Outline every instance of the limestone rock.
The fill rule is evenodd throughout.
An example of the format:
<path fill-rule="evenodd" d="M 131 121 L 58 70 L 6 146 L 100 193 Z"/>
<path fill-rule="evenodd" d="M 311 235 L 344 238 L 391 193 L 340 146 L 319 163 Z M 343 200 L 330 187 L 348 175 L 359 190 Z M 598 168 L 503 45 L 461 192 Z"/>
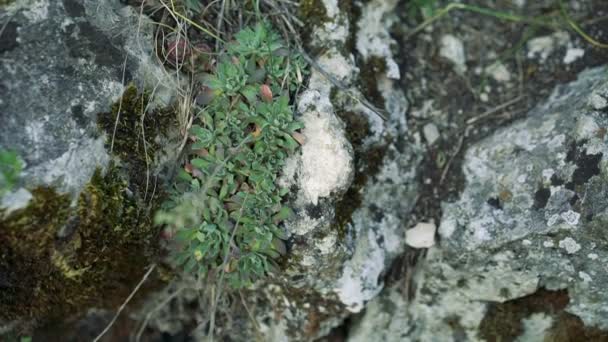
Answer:
<path fill-rule="evenodd" d="M 591 105 L 596 98 L 604 98 L 608 92 L 605 68 L 584 71 L 575 82 L 557 88 L 547 101 L 530 112 L 528 118 L 512 124 L 470 147 L 466 153 L 463 168 L 467 183 L 459 201 L 443 205 L 443 215 L 439 229 L 440 245 L 429 250 L 426 260 L 416 272 L 418 286 L 413 301 L 408 303 L 397 289 L 388 290 L 371 303 L 351 335 L 350 341 L 378 340 L 395 341 L 479 341 L 488 337 L 483 325 L 493 306 L 510 301 L 521 301 L 540 292 L 566 290 L 570 301 L 564 309 L 569 313 L 578 316 L 587 327 L 608 329 L 608 296 L 604 290 L 607 275 L 603 261 L 608 257 L 605 229 L 608 212 L 607 160 L 608 146 L 605 142 L 606 113 Z M 525 336 L 544 336 L 553 317 L 540 315 L 524 317 Z M 511 324 L 504 321 L 494 324 Z"/>
<path fill-rule="evenodd" d="M 122 5 L 117 1 L 38 0 L 34 1 L 18 0 L 0 8 L 0 17 L 6 24 L 2 33 L 0 76 L 0 147 L 16 150 L 26 164 L 23 176 L 29 186 L 38 185 L 56 186 L 58 190 L 76 195 L 89 180 L 97 167 L 106 167 L 110 159 L 104 147 L 106 136 L 100 135 L 96 123 L 96 114 L 109 111 L 110 105 L 119 99 L 127 83 L 134 82 L 143 88 L 159 85 L 155 98 L 167 105 L 173 94 L 166 85 L 175 83 L 156 61 L 153 51 L 151 22 L 138 15 L 133 8 Z"/>

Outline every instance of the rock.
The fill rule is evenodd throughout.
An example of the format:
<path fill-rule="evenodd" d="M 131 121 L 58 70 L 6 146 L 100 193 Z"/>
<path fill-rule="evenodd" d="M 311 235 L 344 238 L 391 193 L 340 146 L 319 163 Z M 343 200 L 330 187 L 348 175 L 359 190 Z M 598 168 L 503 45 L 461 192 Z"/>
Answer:
<path fill-rule="evenodd" d="M 498 82 L 509 82 L 511 79 L 511 74 L 504 64 L 503 64 L 499 62 L 496 62 L 487 68 L 486 67 L 486 72 L 495 80 Z"/>
<path fill-rule="evenodd" d="M 410 341 L 493 340 L 501 336 L 515 339 L 514 330 L 522 334 L 519 340 L 535 335 L 535 340 L 552 339 L 567 333 L 561 330 L 565 325 L 576 326 L 583 336 L 602 336 L 598 329 L 608 329 L 608 297 L 603 286 L 608 280 L 602 260 L 608 258 L 605 229 L 608 212 L 608 174 L 607 163 L 608 149 L 602 127 L 608 126 L 608 118 L 590 105 L 593 96 L 607 96 L 606 67 L 583 72 L 575 82 L 557 88 L 547 102 L 533 110 L 527 118 L 497 132 L 467 149 L 463 166 L 467 185 L 456 203 L 444 203 L 442 220 L 439 228 L 440 244 L 430 249 L 424 262 L 415 270 L 417 287 L 413 300 L 408 302 L 398 287 L 389 288 L 368 305 L 365 315 L 356 322 L 349 341 L 381 340 L 392 341 Z M 540 305 L 534 315 L 526 309 L 529 305 Z"/>
<path fill-rule="evenodd" d="M 96 113 L 108 111 L 110 105 L 118 100 L 128 82 L 134 81 L 143 86 L 160 85 L 156 97 L 167 105 L 172 93 L 165 87 L 173 82 L 154 59 L 150 21 L 142 18 L 130 7 L 125 7 L 114 1 L 39 0 L 34 1 L 15 1 L 0 10 L 0 16 L 6 24 L 3 37 L 7 41 L 0 52 L 4 61 L 0 69 L 0 113 L 0 128 L 0 146 L 17 150 L 26 163 L 23 178 L 28 180 L 28 185 L 54 185 L 60 191 L 77 195 L 99 166 L 105 169 L 110 159 L 104 147 L 105 137 L 98 134 Z M 139 36 L 133 31 L 141 23 Z M 135 28 L 125 33 L 125 28 Z"/>
<path fill-rule="evenodd" d="M 466 59 L 464 45 L 462 41 L 456 37 L 450 34 L 445 34 L 447 35 L 442 36 L 440 42 L 441 46 L 440 51 L 440 55 L 448 60 L 454 64 L 456 71 L 461 72 L 466 71 Z"/>
<path fill-rule="evenodd" d="M 563 63 L 566 64 L 570 64 L 577 60 L 578 59 L 584 56 L 585 52 L 585 50 L 581 48 L 569 48 L 566 52 L 566 54 L 563 59 Z"/>
<path fill-rule="evenodd" d="M 434 223 L 428 223 L 420 222 L 413 228 L 406 230 L 406 236 L 405 241 L 408 246 L 415 248 L 429 248 L 435 245 L 435 239 L 436 227 Z"/>
<path fill-rule="evenodd" d="M 117 301 L 123 301 L 141 276 L 157 243 L 157 237 L 149 215 L 158 206 L 162 189 L 162 149 L 175 147 L 169 133 L 175 129 L 168 119 L 162 134 L 153 123 L 174 114 L 163 111 L 176 95 L 175 81 L 157 60 L 154 50 L 153 23 L 133 9 L 113 0 L 14 0 L 0 5 L 0 20 L 3 24 L 0 49 L 0 147 L 17 151 L 25 165 L 18 188 L 2 198 L 0 210 L 0 288 L 0 331 L 8 326 L 25 331 L 38 325 L 72 319 L 92 307 L 115 309 Z M 143 103 L 137 91 L 157 87 L 147 117 L 141 118 L 141 105 L 135 110 L 132 105 Z M 121 104 L 121 117 L 118 121 L 116 114 Z M 146 139 L 139 133 L 146 129 Z M 115 136 L 110 127 L 117 128 Z"/>
<path fill-rule="evenodd" d="M 438 129 L 436 125 L 432 123 L 427 123 L 423 128 L 423 133 L 428 145 L 432 145 L 440 138 L 440 134 Z"/>
<path fill-rule="evenodd" d="M 387 69 L 386 73 L 388 78 L 396 80 L 400 78 L 400 73 L 399 68 L 392 55 L 391 46 L 395 44 L 394 39 L 390 36 L 388 28 L 392 27 L 397 17 L 385 15 L 394 11 L 398 1 L 394 0 L 374 0 L 366 4 L 362 11 L 363 15 L 357 24 L 358 28 L 356 47 L 365 60 L 369 60 L 373 56 L 377 58 L 383 58 Z"/>
<path fill-rule="evenodd" d="M 567 32 L 559 31 L 547 36 L 537 37 L 532 39 L 527 42 L 527 46 L 528 52 L 526 57 L 531 58 L 539 57 L 541 62 L 545 61 L 558 47 L 565 45 L 569 42 L 569 36 Z"/>

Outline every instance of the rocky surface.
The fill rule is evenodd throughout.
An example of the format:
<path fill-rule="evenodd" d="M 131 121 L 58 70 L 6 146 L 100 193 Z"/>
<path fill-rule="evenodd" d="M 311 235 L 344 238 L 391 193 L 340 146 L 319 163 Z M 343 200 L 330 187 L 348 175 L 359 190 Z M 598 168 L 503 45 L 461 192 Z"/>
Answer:
<path fill-rule="evenodd" d="M 444 212 L 439 229 L 440 245 L 429 250 L 428 256 L 417 272 L 418 288 L 412 302 L 408 302 L 396 289 L 388 291 L 369 305 L 365 314 L 352 333 L 350 341 L 365 341 L 382 334 L 382 340 L 395 341 L 476 341 L 501 336 L 501 325 L 506 327 L 517 326 L 516 332 L 530 334 L 530 329 L 540 336 L 550 336 L 563 319 L 550 312 L 551 300 L 534 315 L 521 306 L 519 316 L 496 318 L 493 307 L 544 291 L 566 290 L 565 312 L 578 316 L 588 328 L 606 329 L 608 298 L 603 288 L 607 273 L 603 262 L 608 256 L 605 228 L 608 211 L 607 192 L 606 99 L 608 95 L 607 68 L 596 68 L 582 73 L 577 81 L 557 88 L 547 101 L 530 112 L 528 118 L 503 129 L 470 147 L 465 154 L 463 170 L 467 182 L 459 201 L 443 204 Z"/>
<path fill-rule="evenodd" d="M 20 329 L 42 324 L 57 317 L 69 318 L 93 305 L 113 309 L 126 295 L 142 272 L 156 240 L 148 213 L 149 208 L 156 206 L 161 186 L 156 180 L 161 132 L 171 132 L 174 113 L 155 111 L 167 107 L 176 95 L 175 81 L 153 54 L 153 22 L 117 1 L 37 0 L 17 0 L 0 3 L 1 38 L 0 49 L 0 148 L 16 151 L 25 164 L 17 189 L 2 198 L 0 210 L 0 322 L 20 321 Z M 156 89 L 152 102 L 142 101 L 137 89 Z M 165 120 L 163 130 L 156 125 L 161 118 Z M 169 140 L 164 140 L 163 147 L 174 148 Z M 144 119 L 143 103 L 151 116 Z M 122 148 L 128 144 L 131 153 Z M 7 326 L 0 324 L 0 333 Z M 140 134 L 145 129 L 148 136 Z"/>
<path fill-rule="evenodd" d="M 353 313 L 360 312 L 366 303 L 377 295 L 383 287 L 382 279 L 394 258 L 404 250 L 404 228 L 416 197 L 416 168 L 420 160 L 420 150 L 407 143 L 405 116 L 408 104 L 402 92 L 396 87 L 395 80 L 399 78 L 399 70 L 390 52 L 391 39 L 387 31 L 394 19 L 390 14 L 397 2 L 377 1 L 363 7 L 360 19 L 356 21 L 331 1 L 323 2 L 327 19 L 314 28 L 312 45 L 326 52 L 314 57 L 309 84 L 298 100 L 298 114 L 305 123 L 303 131 L 306 141 L 299 154 L 290 159 L 279 183 L 295 191 L 291 203 L 297 216 L 284 225 L 290 237 L 288 241 L 289 255 L 276 278 L 256 285 L 256 292 L 248 292 L 246 302 L 259 326 L 256 333 L 248 317 L 242 314 L 239 328 L 226 326 L 220 329 L 221 333 L 236 340 L 245 340 L 257 334 L 267 341 L 306 341 L 325 336 Z M 361 100 L 368 96 L 357 91 L 359 82 L 373 82 L 375 93 L 380 94 L 382 108 L 378 110 Z M 180 323 L 170 319 L 175 310 L 165 307 L 151 325 L 173 332 L 180 330 Z M 384 71 L 376 73 L 369 79 L 362 80 L 360 68 L 367 68 L 378 59 L 388 66 Z M 358 38 L 357 51 L 363 58 L 357 65 L 354 55 L 346 49 L 352 34 Z M 167 291 L 150 303 L 161 303 L 172 291 Z M 373 39 L 374 45 L 361 43 L 366 39 Z M 156 304 L 151 304 L 142 311 L 148 311 Z M 162 324 L 171 320 L 171 326 Z M 239 315 L 231 312 L 233 319 Z"/>
<path fill-rule="evenodd" d="M 0 137 L 0 146 L 16 150 L 22 157 L 25 163 L 24 179 L 28 179 L 28 185 L 51 185 L 63 192 L 78 194 L 89 180 L 97 167 L 106 167 L 110 159 L 104 147 L 106 137 L 98 134 L 97 113 L 108 111 L 111 104 L 118 100 L 129 82 L 136 82 L 139 86 L 153 88 L 160 84 L 155 97 L 161 104 L 168 105 L 174 92 L 167 87 L 174 82 L 157 62 L 153 53 L 151 22 L 117 1 L 76 1 L 22 0 L 0 7 L 0 17 L 3 23 L 0 76 L 0 124 L 3 133 Z"/>
<path fill-rule="evenodd" d="M 457 31 L 464 25 L 445 25 L 423 31 L 417 48 L 400 41 L 403 4 L 393 0 L 346 3 L 326 0 L 302 2 L 303 12 L 313 15 L 307 36 L 313 65 L 306 89 L 298 96 L 297 107 L 306 140 L 298 154 L 290 159 L 279 182 L 293 191 L 289 198 L 296 215 L 285 224 L 287 254 L 280 263 L 280 272 L 242 292 L 224 293 L 215 309 L 218 340 L 311 341 L 326 336 L 346 322 L 350 341 L 421 341 L 538 340 L 575 336 L 593 340 L 606 339 L 608 296 L 601 288 L 606 281 L 607 236 L 603 230 L 608 220 L 607 154 L 608 88 L 606 68 L 585 71 L 575 83 L 559 87 L 521 121 L 474 126 L 492 111 L 472 117 L 459 106 L 475 97 L 488 106 L 513 96 L 515 89 L 532 93 L 537 83 L 521 84 L 524 72 L 494 51 L 487 53 L 492 64 L 481 59 L 475 30 Z M 155 57 L 152 21 L 116 0 L 20 0 L 0 2 L 0 109 L 0 147 L 15 149 L 26 162 L 21 185 L 1 201 L 8 234 L 0 234 L 0 275 L 0 331 L 33 326 L 50 317 L 70 318 L 92 307 L 70 332 L 53 331 L 55 339 L 92 339 L 103 328 L 150 264 L 149 255 L 160 255 L 149 215 L 158 206 L 157 176 L 162 177 L 163 149 L 174 151 L 177 145 L 162 132 L 175 113 L 165 111 L 179 86 Z M 129 324 L 113 336 L 143 333 L 203 340 L 208 330 L 211 296 L 218 289 L 185 275 L 154 294 L 142 290 L 139 311 L 122 313 Z M 537 64 L 540 83 L 557 63 L 572 72 L 594 54 L 570 33 L 559 31 L 527 40 L 525 58 Z M 140 89 L 153 89 L 151 110 L 144 119 L 134 108 L 142 108 L 136 88 L 125 87 L 131 81 Z M 463 144 L 449 139 L 462 134 L 475 136 L 461 161 L 457 156 Z M 467 77 L 486 85 L 475 95 Z M 423 256 L 417 269 L 402 260 Z M 410 110 L 407 96 L 425 100 Z M 409 66 L 411 55 L 424 66 Z M 535 93 L 525 100 L 534 103 L 541 95 Z M 25 242 L 37 244 L 34 254 Z M 152 177 L 155 191 L 148 197 Z"/>

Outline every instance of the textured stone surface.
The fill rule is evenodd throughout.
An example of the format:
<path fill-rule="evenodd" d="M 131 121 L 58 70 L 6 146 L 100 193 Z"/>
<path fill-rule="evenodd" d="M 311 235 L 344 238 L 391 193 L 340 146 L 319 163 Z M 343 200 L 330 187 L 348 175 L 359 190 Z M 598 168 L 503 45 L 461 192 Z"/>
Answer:
<path fill-rule="evenodd" d="M 535 293 L 541 288 L 551 290 L 566 289 L 569 299 L 566 311 L 579 317 L 589 327 L 608 328 L 608 297 L 603 285 L 608 281 L 605 262 L 608 252 L 605 228 L 608 216 L 607 147 L 605 129 L 608 119 L 602 105 L 595 105 L 608 95 L 607 69 L 600 68 L 583 72 L 577 81 L 557 88 L 545 103 L 531 111 L 529 117 L 499 131 L 469 148 L 466 153 L 463 168 L 467 183 L 459 201 L 445 204 L 439 229 L 440 245 L 430 250 L 426 260 L 420 267 L 417 278 L 418 287 L 414 300 L 408 303 L 395 289 L 386 292 L 371 304 L 351 335 L 351 341 L 365 341 L 372 337 L 390 341 L 423 341 L 482 340 L 480 324 L 486 315 L 489 303 L 501 303 Z M 522 323 L 528 336 L 538 336 L 550 323 L 541 315 L 526 317 Z"/>
<path fill-rule="evenodd" d="M 24 177 L 30 186 L 40 184 L 56 186 L 58 190 L 76 195 L 88 181 L 96 168 L 106 166 L 110 158 L 104 147 L 105 137 L 99 134 L 96 124 L 96 113 L 108 111 L 110 104 L 116 102 L 129 82 L 136 82 L 139 86 L 151 88 L 159 84 L 155 98 L 165 105 L 170 101 L 172 92 L 166 86 L 174 82 L 157 62 L 153 52 L 152 25 L 150 21 L 138 15 L 133 8 L 124 6 L 117 1 L 67 0 L 58 1 L 42 0 L 19 0 L 0 8 L 0 21 L 5 23 L 0 51 L 0 128 L 0 147 L 16 150 L 25 161 Z"/>
<path fill-rule="evenodd" d="M 0 334 L 12 329 L 17 333 L 48 323 L 71 319 L 93 306 L 114 308 L 116 299 L 122 302 L 134 284 L 157 244 L 157 236 L 146 208 L 155 206 L 162 191 L 160 182 L 148 191 L 145 170 L 149 157 L 150 173 L 154 177 L 157 147 L 154 152 L 138 154 L 141 146 L 146 144 L 174 148 L 172 118 L 166 119 L 162 138 L 149 130 L 146 139 L 132 133 L 136 127 L 147 127 L 148 120 L 128 117 L 124 106 L 119 136 L 141 142 L 128 145 L 130 158 L 114 159 L 107 146 L 110 138 L 98 125 L 98 117 L 113 117 L 110 106 L 120 100 L 127 84 L 132 83 L 140 90 L 155 88 L 154 101 L 148 108 L 167 107 L 176 93 L 174 79 L 157 60 L 154 50 L 153 23 L 117 0 L 13 0 L 0 6 L 0 148 L 15 150 L 24 161 L 25 167 L 18 187 L 0 199 L 0 278 L 2 314 Z M 96 174 L 96 170 L 108 171 L 112 158 L 115 162 L 111 172 Z"/>
<path fill-rule="evenodd" d="M 324 336 L 351 314 L 362 310 L 366 302 L 375 297 L 383 287 L 382 278 L 394 258 L 404 250 L 404 229 L 416 197 L 416 168 L 422 154 L 407 141 L 405 114 L 408 104 L 404 95 L 394 80 L 399 78 L 399 69 L 390 54 L 391 39 L 387 33 L 393 18 L 389 16 L 397 3 L 378 1 L 382 6 L 364 6 L 360 22 L 352 22 L 347 12 L 338 8 L 336 1 L 323 1 L 328 19 L 314 28 L 311 45 L 324 52 L 314 58 L 316 64 L 346 89 L 341 90 L 319 70 L 312 68 L 308 85 L 298 100 L 298 113 L 307 126 L 303 130 L 306 140 L 299 153 L 288 161 L 280 183 L 293 190 L 292 205 L 297 216 L 284 225 L 291 237 L 288 241 L 288 257 L 280 272 L 270 280 L 256 285 L 255 292 L 249 292 L 245 300 L 257 322 L 263 341 L 308 341 Z M 230 314 L 233 327 L 219 327 L 218 332 L 235 340 L 251 340 L 256 334 L 249 319 L 243 312 Z M 359 100 L 370 94 L 360 94 L 358 82 L 370 82 L 382 99 L 386 122 Z M 366 58 L 358 65 L 353 55 L 347 48 L 350 30 L 362 39 L 374 38 L 374 48 L 361 44 L 359 53 Z M 385 71 L 376 73 L 371 79 L 362 80 L 360 68 L 370 68 L 365 63 L 380 59 L 390 66 Z M 174 309 L 164 308 L 153 325 L 162 329 L 164 322 L 172 321 Z M 162 302 L 162 296 L 153 303 Z"/>

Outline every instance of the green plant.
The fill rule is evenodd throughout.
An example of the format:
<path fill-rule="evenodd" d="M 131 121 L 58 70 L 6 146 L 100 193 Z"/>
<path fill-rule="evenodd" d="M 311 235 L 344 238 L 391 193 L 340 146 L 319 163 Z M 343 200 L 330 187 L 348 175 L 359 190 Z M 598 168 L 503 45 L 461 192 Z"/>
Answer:
<path fill-rule="evenodd" d="M 433 16 L 435 12 L 437 5 L 438 0 L 411 0 L 407 6 L 408 16 L 411 18 L 415 18 L 419 13 L 425 19 Z"/>
<path fill-rule="evenodd" d="M 266 24 L 259 24 L 252 28 L 246 28 L 235 35 L 235 40 L 225 46 L 214 72 L 203 76 L 205 91 L 210 94 L 208 104 L 199 111 L 191 128 L 188 160 L 180 170 L 174 196 L 156 216 L 156 222 L 176 228 L 176 240 L 181 246 L 176 254 L 177 263 L 187 272 L 196 272 L 201 275 L 222 273 L 234 288 L 248 285 L 270 272 L 276 259 L 284 252 L 284 234 L 278 224 L 292 215 L 292 210 L 280 203 L 289 190 L 277 187 L 275 181 L 289 155 L 298 148 L 301 135 L 297 131 L 303 128 L 302 122 L 295 120 L 290 99 L 297 92 L 304 66 L 300 57 L 287 50 L 276 33 Z"/>
<path fill-rule="evenodd" d="M 0 196 L 4 195 L 5 192 L 12 190 L 12 189 L 18 180 L 22 167 L 22 163 L 17 154 L 13 151 L 5 150 L 0 148 Z"/>

